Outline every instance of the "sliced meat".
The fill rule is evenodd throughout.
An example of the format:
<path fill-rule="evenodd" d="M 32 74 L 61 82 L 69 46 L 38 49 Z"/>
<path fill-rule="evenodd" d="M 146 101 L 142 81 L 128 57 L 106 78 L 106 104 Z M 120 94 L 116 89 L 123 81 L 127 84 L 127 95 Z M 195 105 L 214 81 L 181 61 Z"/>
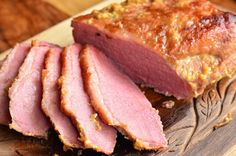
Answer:
<path fill-rule="evenodd" d="M 85 88 L 86 88 L 90 98 L 91 98 L 92 104 L 95 109 L 106 123 L 115 127 L 119 130 L 124 134 L 128 136 L 130 140 L 134 141 L 134 147 L 140 150 L 144 149 L 151 150 L 156 150 L 161 149 L 167 146 L 167 142 L 163 133 L 163 127 L 158 114 L 158 111 L 153 108 L 151 104 L 144 95 L 134 83 L 125 75 L 120 72 L 115 67 L 105 55 L 100 52 L 93 47 L 89 46 L 81 53 L 81 63 L 84 81 L 85 81 Z"/>
<path fill-rule="evenodd" d="M 41 46 L 36 45 L 32 47 L 23 64 L 20 68 L 19 72 L 17 77 L 12 85 L 9 90 L 9 95 L 10 101 L 9 106 L 10 114 L 12 118 L 12 121 L 9 127 L 25 135 L 39 137 L 46 138 L 47 134 L 47 130 L 50 128 L 50 123 L 47 118 L 44 114 L 41 109 L 42 91 L 41 76 L 42 70 L 44 67 L 44 61 L 46 54 L 50 48 L 57 48 L 54 46 L 49 45 Z"/>
<path fill-rule="evenodd" d="M 24 60 L 28 53 L 30 49 L 31 45 L 26 43 L 21 43 L 23 44 L 17 44 L 11 51 L 5 59 L 1 62 L 0 73 L 0 109 L 0 124 L 8 125 L 10 123 L 11 119 L 9 111 L 9 106 L 8 89 L 17 75 L 19 69 Z"/>
<path fill-rule="evenodd" d="M 187 1 L 183 0 L 151 1 L 152 0 L 136 1 L 128 1 L 118 4 L 114 4 L 99 11 L 95 11 L 88 15 L 77 17 L 72 21 L 74 40 L 79 43 L 95 45 L 109 57 L 124 71 L 135 81 L 153 87 L 159 92 L 168 95 L 173 95 L 179 98 L 187 98 L 201 94 L 207 85 L 216 81 L 225 76 L 232 76 L 236 70 L 236 64 L 234 60 L 236 59 L 236 16 L 231 13 L 220 11 L 213 6 L 208 0 L 191 0 Z"/>
<path fill-rule="evenodd" d="M 52 124 L 53 124 L 54 128 L 58 133 L 60 139 L 67 148 L 80 148 L 82 147 L 82 143 L 78 140 L 79 136 L 79 133 L 72 123 L 70 119 L 60 110 L 60 90 L 57 83 L 59 78 L 61 74 L 61 65 L 60 58 L 62 50 L 63 49 L 51 49 L 48 53 L 46 58 L 45 61 L 45 68 L 42 73 L 43 93 L 42 105 L 42 109 L 46 115 L 50 118 Z"/>
<path fill-rule="evenodd" d="M 77 44 L 67 47 L 63 53 L 62 58 L 63 65 L 62 72 L 62 77 L 60 78 L 61 88 L 62 89 L 61 96 L 62 103 L 61 107 L 68 116 L 70 116 L 77 128 L 80 132 L 81 138 L 80 140 L 84 143 L 85 148 L 91 148 L 99 152 L 102 152 L 107 154 L 111 154 L 114 149 L 116 141 L 116 131 L 111 127 L 104 124 L 97 115 L 91 106 L 87 95 L 84 90 L 83 83 L 79 61 L 79 55 L 81 48 L 81 46 Z"/>

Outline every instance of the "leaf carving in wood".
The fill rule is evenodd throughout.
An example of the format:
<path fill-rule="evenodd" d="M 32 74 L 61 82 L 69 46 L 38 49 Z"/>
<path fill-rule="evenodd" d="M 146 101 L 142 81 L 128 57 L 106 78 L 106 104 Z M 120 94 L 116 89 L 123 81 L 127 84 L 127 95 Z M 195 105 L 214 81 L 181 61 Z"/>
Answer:
<path fill-rule="evenodd" d="M 204 93 L 195 100 L 194 104 L 197 122 L 195 129 L 193 133 L 189 144 L 187 150 L 188 150 L 195 147 L 193 145 L 200 141 L 204 143 L 204 138 L 208 137 L 214 133 L 213 128 L 216 124 L 222 121 L 229 112 L 234 112 L 236 109 L 236 103 L 235 105 L 236 100 L 235 96 L 236 92 L 236 81 L 235 76 L 232 78 L 224 78 L 217 83 L 207 88 Z"/>
<path fill-rule="evenodd" d="M 179 107 L 178 106 L 174 106 L 178 108 L 172 108 L 176 110 L 172 112 L 175 114 L 171 116 L 175 116 L 175 120 L 172 120 L 170 117 L 169 119 L 172 123 L 164 130 L 168 141 L 168 148 L 164 151 L 156 155 L 170 156 L 179 155 L 184 152 L 185 147 L 188 143 L 194 130 L 194 128 L 196 124 L 196 119 L 193 107 L 193 104 L 190 102 L 188 102 L 183 105 Z"/>
<path fill-rule="evenodd" d="M 208 87 L 203 94 L 196 99 L 194 101 L 194 105 L 196 116 L 197 123 L 193 136 L 199 135 L 197 139 L 196 139 L 191 142 L 194 143 L 203 138 L 208 134 L 203 132 L 204 131 L 205 131 L 207 126 L 217 118 L 221 110 L 222 100 L 221 100 L 216 88 L 216 84 L 215 84 Z M 205 135 L 202 135 L 203 134 Z"/>
<path fill-rule="evenodd" d="M 227 80 L 224 80 L 227 85 L 228 86 L 220 86 L 222 87 L 218 89 L 221 89 L 225 91 L 224 93 L 222 105 L 221 111 L 219 115 L 220 116 L 225 116 L 225 114 L 226 114 L 230 111 L 234 111 L 236 108 L 235 103 L 234 105 L 236 98 L 235 100 L 236 90 L 236 76 L 230 79 L 228 78 L 224 78 Z"/>
<path fill-rule="evenodd" d="M 192 139 L 190 140 L 195 140 L 201 136 L 205 134 L 204 140 L 202 140 L 193 146 L 192 146 L 186 151 L 185 155 L 212 155 L 216 156 L 229 155 L 235 155 L 227 153 L 233 148 L 235 148 L 236 137 L 235 133 L 236 115 L 235 117 L 236 111 L 236 101 L 235 96 L 236 92 L 236 81 L 235 76 L 232 78 L 225 78 L 218 82 L 217 85 L 217 90 L 220 96 L 221 100 L 220 106 L 221 106 L 220 112 L 218 114 L 215 120 L 206 127 L 204 131 L 203 131 L 197 135 L 194 135 Z M 213 131 L 213 127 L 217 124 L 223 122 L 228 113 L 233 113 L 233 120 L 223 127 Z M 208 135 L 205 135 L 207 132 Z"/>

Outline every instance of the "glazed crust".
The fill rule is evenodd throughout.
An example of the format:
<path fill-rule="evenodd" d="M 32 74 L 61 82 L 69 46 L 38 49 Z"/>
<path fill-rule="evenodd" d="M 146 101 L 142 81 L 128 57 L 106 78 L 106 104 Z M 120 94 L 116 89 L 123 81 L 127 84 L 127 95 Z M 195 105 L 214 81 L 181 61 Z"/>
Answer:
<path fill-rule="evenodd" d="M 217 9 L 209 2 L 205 0 L 190 0 L 186 1 L 180 0 L 169 0 L 164 2 L 158 2 L 135 3 L 127 2 L 120 4 L 114 4 L 100 11 L 94 11 L 90 14 L 85 16 L 81 16 L 74 19 L 72 23 L 78 23 L 82 21 L 86 23 L 93 24 L 103 28 L 109 32 L 128 34 L 135 38 L 139 42 L 145 44 L 150 48 L 154 49 L 157 53 L 167 58 L 179 59 L 203 53 L 218 55 L 222 58 L 227 57 L 226 55 L 236 49 L 236 44 L 232 47 L 229 45 L 236 41 L 236 33 L 235 28 L 236 16 L 231 13 L 221 11 Z M 219 47 L 224 49 L 218 49 Z M 226 47 L 231 49 L 225 49 Z"/>
<path fill-rule="evenodd" d="M 114 4 L 99 11 L 94 11 L 88 15 L 78 17 L 73 20 L 72 25 L 74 28 L 81 23 L 91 25 L 106 33 L 108 37 L 125 39 L 133 41 L 151 50 L 151 51 L 164 58 L 169 65 L 182 79 L 187 81 L 191 85 L 194 97 L 200 95 L 206 86 L 226 76 L 231 76 L 235 73 L 236 69 L 235 63 L 232 63 L 233 57 L 235 60 L 236 44 L 236 16 L 232 13 L 220 11 L 212 4 L 206 0 L 148 0 L 128 0 L 120 4 Z"/>

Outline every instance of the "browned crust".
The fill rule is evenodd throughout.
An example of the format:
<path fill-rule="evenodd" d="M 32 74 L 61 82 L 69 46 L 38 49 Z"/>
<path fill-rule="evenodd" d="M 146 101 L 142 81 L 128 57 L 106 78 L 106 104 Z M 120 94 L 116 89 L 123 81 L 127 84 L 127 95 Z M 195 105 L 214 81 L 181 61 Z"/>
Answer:
<path fill-rule="evenodd" d="M 31 46 L 34 47 L 39 45 L 39 42 L 36 40 L 32 40 L 31 42 Z"/>
<path fill-rule="evenodd" d="M 29 136 L 41 139 L 43 139 L 47 140 L 48 139 L 48 135 L 47 132 L 43 135 L 37 136 L 33 134 L 29 133 L 22 132 L 21 129 L 22 128 L 19 128 L 16 124 L 12 123 L 9 124 L 9 129 L 13 129 L 18 132 L 26 136 Z"/>
<path fill-rule="evenodd" d="M 236 71 L 236 65 L 229 65 L 224 68 L 224 62 L 228 62 L 236 50 L 236 22 L 236 15 L 232 13 L 226 12 L 219 10 L 207 0 L 192 0 L 186 1 L 182 0 L 156 1 L 152 0 L 134 1 L 127 1 L 120 4 L 113 4 L 99 11 L 94 11 L 88 15 L 80 16 L 73 19 L 72 24 L 75 30 L 77 26 L 82 25 L 92 26 L 98 30 L 103 32 L 109 37 L 131 41 L 141 45 L 146 48 L 151 50 L 165 59 L 170 66 L 178 75 L 180 77 L 191 86 L 192 92 L 190 96 L 196 97 L 202 94 L 207 85 L 215 82 L 228 75 L 232 76 Z M 210 73 L 204 73 L 203 69 L 205 64 L 210 67 Z M 190 59 L 191 61 L 185 70 L 183 67 Z M 215 63 L 210 62 L 210 58 L 215 58 Z M 198 62 L 194 61 L 197 56 L 201 59 Z M 208 59 L 202 59 L 206 54 Z M 190 97 L 181 97 L 185 99 Z"/>
<path fill-rule="evenodd" d="M 104 151 L 104 150 L 97 146 L 92 144 L 92 143 L 87 137 L 85 134 L 83 127 L 81 126 L 79 122 L 77 122 L 76 117 L 72 111 L 68 108 L 67 107 L 67 103 L 65 97 L 67 94 L 67 92 L 64 86 L 65 77 L 68 67 L 67 68 L 67 63 L 66 54 L 69 49 L 68 46 L 62 53 L 62 63 L 63 61 L 62 70 L 62 75 L 59 80 L 58 82 L 61 88 L 61 109 L 65 114 L 69 116 L 79 132 L 80 132 L 80 136 L 79 140 L 84 143 L 84 147 L 86 148 L 90 148 L 98 152 L 102 152 L 106 154 L 110 154 L 114 151 L 109 152 L 109 153 Z"/>
<path fill-rule="evenodd" d="M 73 19 L 72 26 L 76 27 L 77 24 L 84 23 L 95 26 L 115 35 L 118 32 L 128 32 L 136 38 L 138 43 L 144 43 L 164 57 L 169 57 L 173 59 L 178 59 L 196 55 L 202 53 L 206 53 L 215 55 L 219 55 L 219 51 L 213 47 L 214 52 L 208 47 L 208 51 L 197 51 L 195 45 L 202 39 L 207 41 L 203 46 L 213 45 L 211 44 L 222 42 L 222 46 L 226 43 L 232 43 L 234 37 L 235 38 L 235 32 L 230 32 L 233 28 L 232 25 L 235 25 L 236 16 L 232 13 L 224 12 L 217 9 L 208 0 L 188 0 L 190 1 L 176 0 L 162 1 L 158 3 L 153 3 L 152 0 L 146 0 L 146 3 L 138 3 L 136 4 L 127 2 L 119 4 L 113 4 L 101 10 L 92 12 L 91 14 L 77 17 Z M 213 34 L 219 34 L 214 38 L 214 42 L 206 38 Z M 188 24 L 188 22 L 192 22 L 194 24 Z M 178 3 L 187 3 L 182 5 Z M 162 37 L 167 39 L 163 41 Z M 160 36 L 161 32 L 164 36 Z M 228 51 L 226 52 L 232 53 L 232 51 Z M 224 30 L 220 32 L 219 29 Z M 122 36 L 122 33 L 118 34 Z"/>
<path fill-rule="evenodd" d="M 162 150 L 168 145 L 162 146 L 154 146 L 156 147 L 150 146 L 150 144 L 149 143 L 142 141 L 136 138 L 131 134 L 124 131 L 126 125 L 122 125 L 117 121 L 113 121 L 109 115 L 112 116 L 112 115 L 108 113 L 110 111 L 104 111 L 104 109 L 107 110 L 102 102 L 102 101 L 97 93 L 99 92 L 98 89 L 90 85 L 93 80 L 92 81 L 91 75 L 94 73 L 91 73 L 91 69 L 89 68 L 93 67 L 93 62 L 90 60 L 92 60 L 89 55 L 89 51 L 92 46 L 88 46 L 88 44 L 85 48 L 81 53 L 80 58 L 80 62 L 82 70 L 82 77 L 83 75 L 85 89 L 90 97 L 91 103 L 94 108 L 99 114 L 99 115 L 105 123 L 114 127 L 118 130 L 124 135 L 128 136 L 129 139 L 134 142 L 134 148 L 138 150 Z M 96 71 L 94 68 L 93 71 Z"/>

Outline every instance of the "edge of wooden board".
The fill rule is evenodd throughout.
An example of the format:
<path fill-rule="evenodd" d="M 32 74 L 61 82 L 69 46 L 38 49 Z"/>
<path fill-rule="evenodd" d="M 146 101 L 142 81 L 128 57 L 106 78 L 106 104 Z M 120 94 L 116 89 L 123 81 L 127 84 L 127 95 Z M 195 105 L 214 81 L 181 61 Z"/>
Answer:
<path fill-rule="evenodd" d="M 39 40 L 46 41 L 52 43 L 58 44 L 62 46 L 66 46 L 74 42 L 73 39 L 72 33 L 72 29 L 70 25 L 73 18 L 80 15 L 84 15 L 89 13 L 94 10 L 98 10 L 103 8 L 113 3 L 119 3 L 125 0 L 104 0 L 104 1 L 97 4 L 84 11 L 61 22 L 51 27 L 32 37 L 26 40 L 26 42 L 28 42 L 32 40 Z M 10 49 L 7 50 L 0 54 L 0 60 L 4 59 L 8 53 Z"/>

